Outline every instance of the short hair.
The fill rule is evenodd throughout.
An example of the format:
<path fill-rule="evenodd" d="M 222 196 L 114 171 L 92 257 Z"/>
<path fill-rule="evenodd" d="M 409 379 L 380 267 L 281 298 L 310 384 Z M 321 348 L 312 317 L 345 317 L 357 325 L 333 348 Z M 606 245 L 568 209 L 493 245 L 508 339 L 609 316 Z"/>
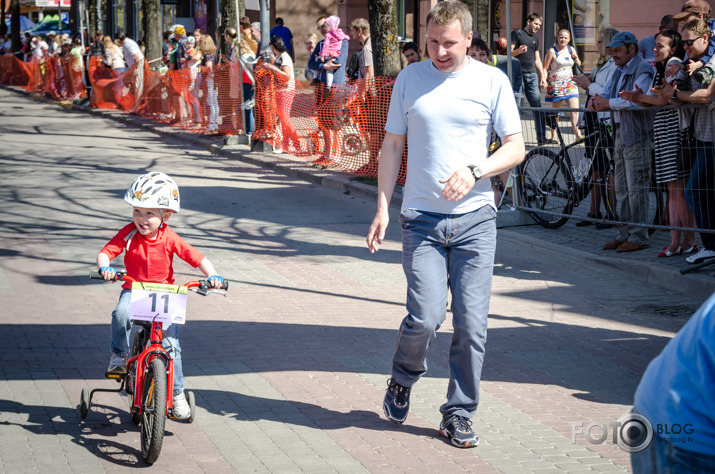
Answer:
<path fill-rule="evenodd" d="M 449 26 L 458 20 L 461 24 L 462 33 L 466 38 L 471 31 L 472 25 L 472 16 L 467 6 L 459 1 L 455 0 L 448 0 L 436 4 L 428 13 L 426 21 L 428 27 L 431 19 L 436 25 L 445 26 Z"/>
<path fill-rule="evenodd" d="M 543 21 L 543 16 L 538 13 L 534 12 L 534 13 L 529 14 L 527 18 L 527 23 L 530 22 L 532 22 L 536 20 L 540 20 Z"/>
<path fill-rule="evenodd" d="M 276 17 L 275 19 L 275 23 L 279 25 L 284 25 L 284 20 L 280 17 Z"/>
<path fill-rule="evenodd" d="M 102 30 L 97 29 L 94 34 L 94 36 L 103 36 L 103 34 Z"/>
<path fill-rule="evenodd" d="M 315 22 L 317 23 L 318 22 L 322 20 L 326 20 L 327 18 L 328 17 L 322 15 L 318 17 Z"/>
<path fill-rule="evenodd" d="M 241 29 L 245 29 L 250 28 L 251 24 L 250 18 L 246 16 L 240 17 L 239 24 L 241 28 Z"/>
<path fill-rule="evenodd" d="M 364 18 L 357 18 L 353 20 L 352 20 L 350 24 L 350 27 L 354 28 L 356 30 L 361 29 L 364 34 L 369 36 L 370 34 L 370 28 L 368 20 Z"/>
<path fill-rule="evenodd" d="M 668 15 L 663 16 L 660 23 L 661 26 L 664 27 L 668 26 L 673 20 L 674 15 L 672 15 L 668 14 Z"/>
<path fill-rule="evenodd" d="M 279 36 L 275 35 L 270 38 L 270 45 L 274 47 L 279 53 L 284 53 L 287 49 L 283 39 Z"/>
<path fill-rule="evenodd" d="M 403 55 L 406 51 L 411 50 L 415 51 L 419 56 L 419 50 L 417 44 L 414 42 L 410 41 L 403 44 L 402 49 Z"/>
<path fill-rule="evenodd" d="M 116 32 L 115 39 L 122 41 L 126 39 L 126 37 L 125 33 L 121 30 L 120 30 Z"/>
<path fill-rule="evenodd" d="M 254 22 L 250 24 L 250 27 L 257 29 L 259 31 L 261 30 L 261 26 L 260 22 Z"/>
<path fill-rule="evenodd" d="M 711 32 L 705 20 L 699 18 L 688 21 L 683 27 L 681 31 L 689 30 L 701 37 L 706 37 L 709 39 L 712 37 Z"/>
<path fill-rule="evenodd" d="M 604 53 L 605 57 L 610 57 L 610 51 L 612 49 L 607 46 L 610 44 L 615 36 L 615 35 L 619 33 L 618 29 L 611 27 L 606 27 L 601 30 L 600 34 L 603 46 L 604 46 Z"/>

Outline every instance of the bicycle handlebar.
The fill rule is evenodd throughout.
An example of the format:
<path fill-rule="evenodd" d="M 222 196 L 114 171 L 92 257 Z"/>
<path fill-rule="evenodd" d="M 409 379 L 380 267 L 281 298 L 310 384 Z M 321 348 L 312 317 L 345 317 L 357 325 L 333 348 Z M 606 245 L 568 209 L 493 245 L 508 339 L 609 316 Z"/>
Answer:
<path fill-rule="evenodd" d="M 189 288 L 199 287 L 198 293 L 206 296 L 206 290 L 216 289 L 206 280 L 197 280 L 193 281 L 190 281 L 180 286 L 182 286 Z M 105 281 L 123 281 L 136 282 L 136 280 L 124 272 L 117 272 L 115 278 Z M 90 271 L 89 278 L 92 279 L 105 280 L 99 271 Z M 223 284 L 217 289 L 227 290 L 229 285 L 228 281 L 224 280 Z"/>

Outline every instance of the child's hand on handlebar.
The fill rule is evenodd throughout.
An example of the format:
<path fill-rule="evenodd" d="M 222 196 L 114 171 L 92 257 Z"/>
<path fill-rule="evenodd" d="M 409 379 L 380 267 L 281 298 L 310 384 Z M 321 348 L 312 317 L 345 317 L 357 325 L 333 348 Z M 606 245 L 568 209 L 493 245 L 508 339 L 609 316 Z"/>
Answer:
<path fill-rule="evenodd" d="M 216 275 L 212 275 L 207 278 L 207 282 L 214 288 L 219 289 L 224 283 L 224 279 L 222 276 Z"/>
<path fill-rule="evenodd" d="M 103 266 L 99 268 L 100 275 L 101 274 L 105 280 L 115 280 L 116 278 L 117 273 L 116 269 L 110 266 Z"/>

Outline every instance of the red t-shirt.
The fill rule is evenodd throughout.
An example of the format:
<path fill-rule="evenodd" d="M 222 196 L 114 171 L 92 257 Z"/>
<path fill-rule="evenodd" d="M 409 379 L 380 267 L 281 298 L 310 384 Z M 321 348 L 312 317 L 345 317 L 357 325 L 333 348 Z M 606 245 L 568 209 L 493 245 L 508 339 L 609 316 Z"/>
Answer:
<path fill-rule="evenodd" d="M 196 269 L 204 258 L 202 254 L 180 237 L 165 224 L 159 230 L 155 240 L 148 240 L 137 232 L 128 237 L 136 228 L 135 223 L 130 223 L 119 231 L 102 249 L 100 253 L 104 253 L 109 257 L 110 261 L 125 251 L 124 263 L 128 275 L 141 282 L 148 282 L 174 284 L 174 280 L 172 264 L 174 253 Z M 121 288 L 131 289 L 131 282 L 125 282 Z"/>

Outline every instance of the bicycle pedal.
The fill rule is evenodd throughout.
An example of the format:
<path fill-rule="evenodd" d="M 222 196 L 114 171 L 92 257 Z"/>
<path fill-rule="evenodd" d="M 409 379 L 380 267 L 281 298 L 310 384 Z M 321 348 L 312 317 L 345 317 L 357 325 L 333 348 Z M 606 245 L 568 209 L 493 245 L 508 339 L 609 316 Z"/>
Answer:
<path fill-rule="evenodd" d="M 105 372 L 105 378 L 110 379 L 116 380 L 120 383 L 127 375 L 127 373 L 121 373 Z"/>

